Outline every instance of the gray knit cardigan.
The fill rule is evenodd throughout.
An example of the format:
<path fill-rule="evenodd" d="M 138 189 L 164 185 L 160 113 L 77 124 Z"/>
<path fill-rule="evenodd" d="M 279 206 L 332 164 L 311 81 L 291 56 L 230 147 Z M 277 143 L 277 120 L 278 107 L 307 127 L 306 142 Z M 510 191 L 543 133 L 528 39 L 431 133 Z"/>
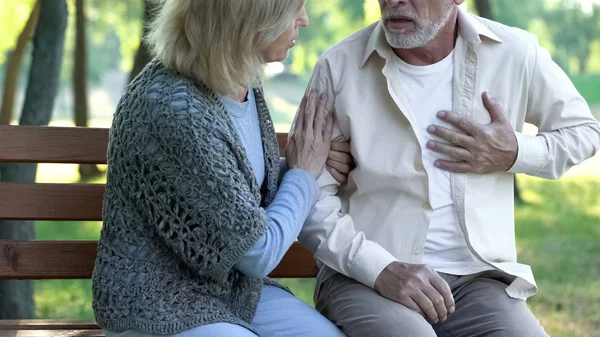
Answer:
<path fill-rule="evenodd" d="M 202 84 L 195 83 L 169 70 L 156 60 L 151 62 L 126 91 L 118 105 L 110 132 L 108 155 L 108 174 L 103 206 L 103 225 L 93 277 L 93 307 L 98 325 L 110 331 L 136 330 L 156 334 L 175 334 L 197 326 L 220 322 L 228 322 L 249 328 L 257 306 L 264 280 L 251 278 L 235 270 L 234 265 L 265 231 L 267 223 L 264 209 L 275 197 L 279 174 L 279 151 L 273 124 L 261 89 L 255 90 L 266 166 L 266 177 L 262 187 L 258 185 L 242 144 L 220 98 Z"/>

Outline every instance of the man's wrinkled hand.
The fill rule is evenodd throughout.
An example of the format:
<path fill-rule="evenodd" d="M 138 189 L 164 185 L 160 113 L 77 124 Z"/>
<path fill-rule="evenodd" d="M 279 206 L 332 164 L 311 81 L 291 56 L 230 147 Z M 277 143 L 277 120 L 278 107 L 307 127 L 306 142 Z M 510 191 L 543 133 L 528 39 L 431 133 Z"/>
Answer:
<path fill-rule="evenodd" d="M 347 182 L 349 173 L 351 172 L 354 167 L 354 162 L 351 153 L 350 143 L 345 141 L 332 141 L 330 150 L 326 164 L 326 168 L 330 173 L 340 184 L 344 184 Z"/>
<path fill-rule="evenodd" d="M 452 160 L 438 160 L 434 163 L 436 167 L 448 171 L 459 173 L 470 173 L 483 174 L 507 171 L 513 166 L 517 158 L 518 146 L 514 131 L 503 110 L 502 106 L 486 92 L 483 95 L 483 101 L 490 114 L 492 121 L 488 124 L 481 124 L 467 117 L 461 116 L 457 113 L 443 111 L 438 113 L 438 117 L 459 129 L 454 131 L 440 126 L 432 125 L 426 130 L 448 142 L 444 143 L 431 140 L 427 143 L 427 147 L 436 152 L 449 156 Z"/>
<path fill-rule="evenodd" d="M 421 315 L 433 324 L 446 320 L 448 315 L 455 311 L 455 302 L 449 286 L 445 280 L 432 269 L 424 265 L 402 263 L 397 261 L 389 264 L 381 273 L 375 281 L 374 289 L 382 296 L 403 305 Z"/>

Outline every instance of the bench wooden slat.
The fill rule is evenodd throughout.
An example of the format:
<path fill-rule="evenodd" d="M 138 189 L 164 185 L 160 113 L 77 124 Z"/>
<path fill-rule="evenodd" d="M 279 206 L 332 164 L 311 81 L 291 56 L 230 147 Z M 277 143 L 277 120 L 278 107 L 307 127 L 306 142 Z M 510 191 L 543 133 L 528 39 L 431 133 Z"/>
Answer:
<path fill-rule="evenodd" d="M 90 330 L 0 330 L 2 337 L 105 337 L 103 330 L 95 329 Z"/>
<path fill-rule="evenodd" d="M 45 163 L 67 163 L 80 164 L 84 163 L 97 164 L 105 164 L 108 140 L 108 128 L 56 127 L 34 126 L 13 126 L 1 125 L 0 130 L 0 162 Z M 287 140 L 287 133 L 279 133 L 277 136 L 280 147 L 280 155 L 284 156 L 284 151 Z"/>
<path fill-rule="evenodd" d="M 280 155 L 281 157 L 285 157 L 285 148 L 287 144 L 288 137 L 288 133 L 277 133 L 277 139 L 279 147 Z"/>
<path fill-rule="evenodd" d="M 1 240 L 0 245 L 0 279 L 85 279 L 90 278 L 94 266 L 97 249 L 97 242 L 93 241 L 35 241 Z"/>
<path fill-rule="evenodd" d="M 97 249 L 97 241 L 34 241 L 0 240 L 0 279 L 89 279 L 93 271 Z M 269 276 L 273 278 L 312 278 L 316 276 L 318 269 L 312 255 L 297 243 L 294 243 L 279 265 Z"/>
<path fill-rule="evenodd" d="M 108 140 L 108 129 L 104 128 L 47 127 L 39 126 L 0 126 L 0 162 L 50 163 L 79 163 L 106 164 L 106 152 Z"/>
<path fill-rule="evenodd" d="M 104 191 L 104 185 L 98 184 L 44 184 L 22 183 L 0 183 L 0 219 L 5 220 L 80 220 L 97 221 L 101 220 L 102 202 Z"/>
<path fill-rule="evenodd" d="M 83 320 L 62 320 L 40 319 L 28 319 L 26 320 L 0 320 L 0 331 L 5 330 L 89 330 L 100 329 L 100 328 L 95 321 Z"/>

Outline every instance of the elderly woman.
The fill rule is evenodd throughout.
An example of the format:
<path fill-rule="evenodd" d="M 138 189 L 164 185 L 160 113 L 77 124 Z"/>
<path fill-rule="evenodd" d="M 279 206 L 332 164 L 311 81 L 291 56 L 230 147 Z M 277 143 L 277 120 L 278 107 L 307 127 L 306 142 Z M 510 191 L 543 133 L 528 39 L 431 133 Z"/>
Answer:
<path fill-rule="evenodd" d="M 261 67 L 264 63 L 283 60 L 294 43 L 299 28 L 308 24 L 303 0 L 163 0 L 161 9 L 151 27 L 150 41 L 156 57 L 127 89 L 118 106 L 111 129 L 108 156 L 109 167 L 103 211 L 104 221 L 93 278 L 94 309 L 97 321 L 109 337 L 165 336 L 344 336 L 335 326 L 273 281 L 265 278 L 276 266 L 295 239 L 320 192 L 316 180 L 325 168 L 325 161 L 341 181 L 348 172 L 348 143 L 330 146 L 334 115 L 325 111 L 326 97 L 312 93 L 304 98 L 286 152 L 287 161 L 281 171 L 275 132 L 260 84 Z"/>

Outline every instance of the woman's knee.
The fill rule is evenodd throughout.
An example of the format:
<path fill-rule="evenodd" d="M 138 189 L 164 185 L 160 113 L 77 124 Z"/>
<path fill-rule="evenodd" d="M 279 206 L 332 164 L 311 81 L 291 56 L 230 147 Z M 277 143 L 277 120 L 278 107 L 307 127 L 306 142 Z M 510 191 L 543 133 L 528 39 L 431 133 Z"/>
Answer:
<path fill-rule="evenodd" d="M 345 335 L 330 321 L 307 304 L 287 292 L 275 287 L 265 285 L 256 315 L 252 323 L 253 328 L 255 328 L 261 337 L 299 337 L 303 336 L 326 337 L 344 337 Z"/>
<path fill-rule="evenodd" d="M 215 324 L 210 324 L 194 328 L 175 335 L 172 337 L 212 337 L 217 336 L 240 337 L 258 337 L 255 333 L 241 326 L 235 324 L 225 323 L 217 323 Z"/>

